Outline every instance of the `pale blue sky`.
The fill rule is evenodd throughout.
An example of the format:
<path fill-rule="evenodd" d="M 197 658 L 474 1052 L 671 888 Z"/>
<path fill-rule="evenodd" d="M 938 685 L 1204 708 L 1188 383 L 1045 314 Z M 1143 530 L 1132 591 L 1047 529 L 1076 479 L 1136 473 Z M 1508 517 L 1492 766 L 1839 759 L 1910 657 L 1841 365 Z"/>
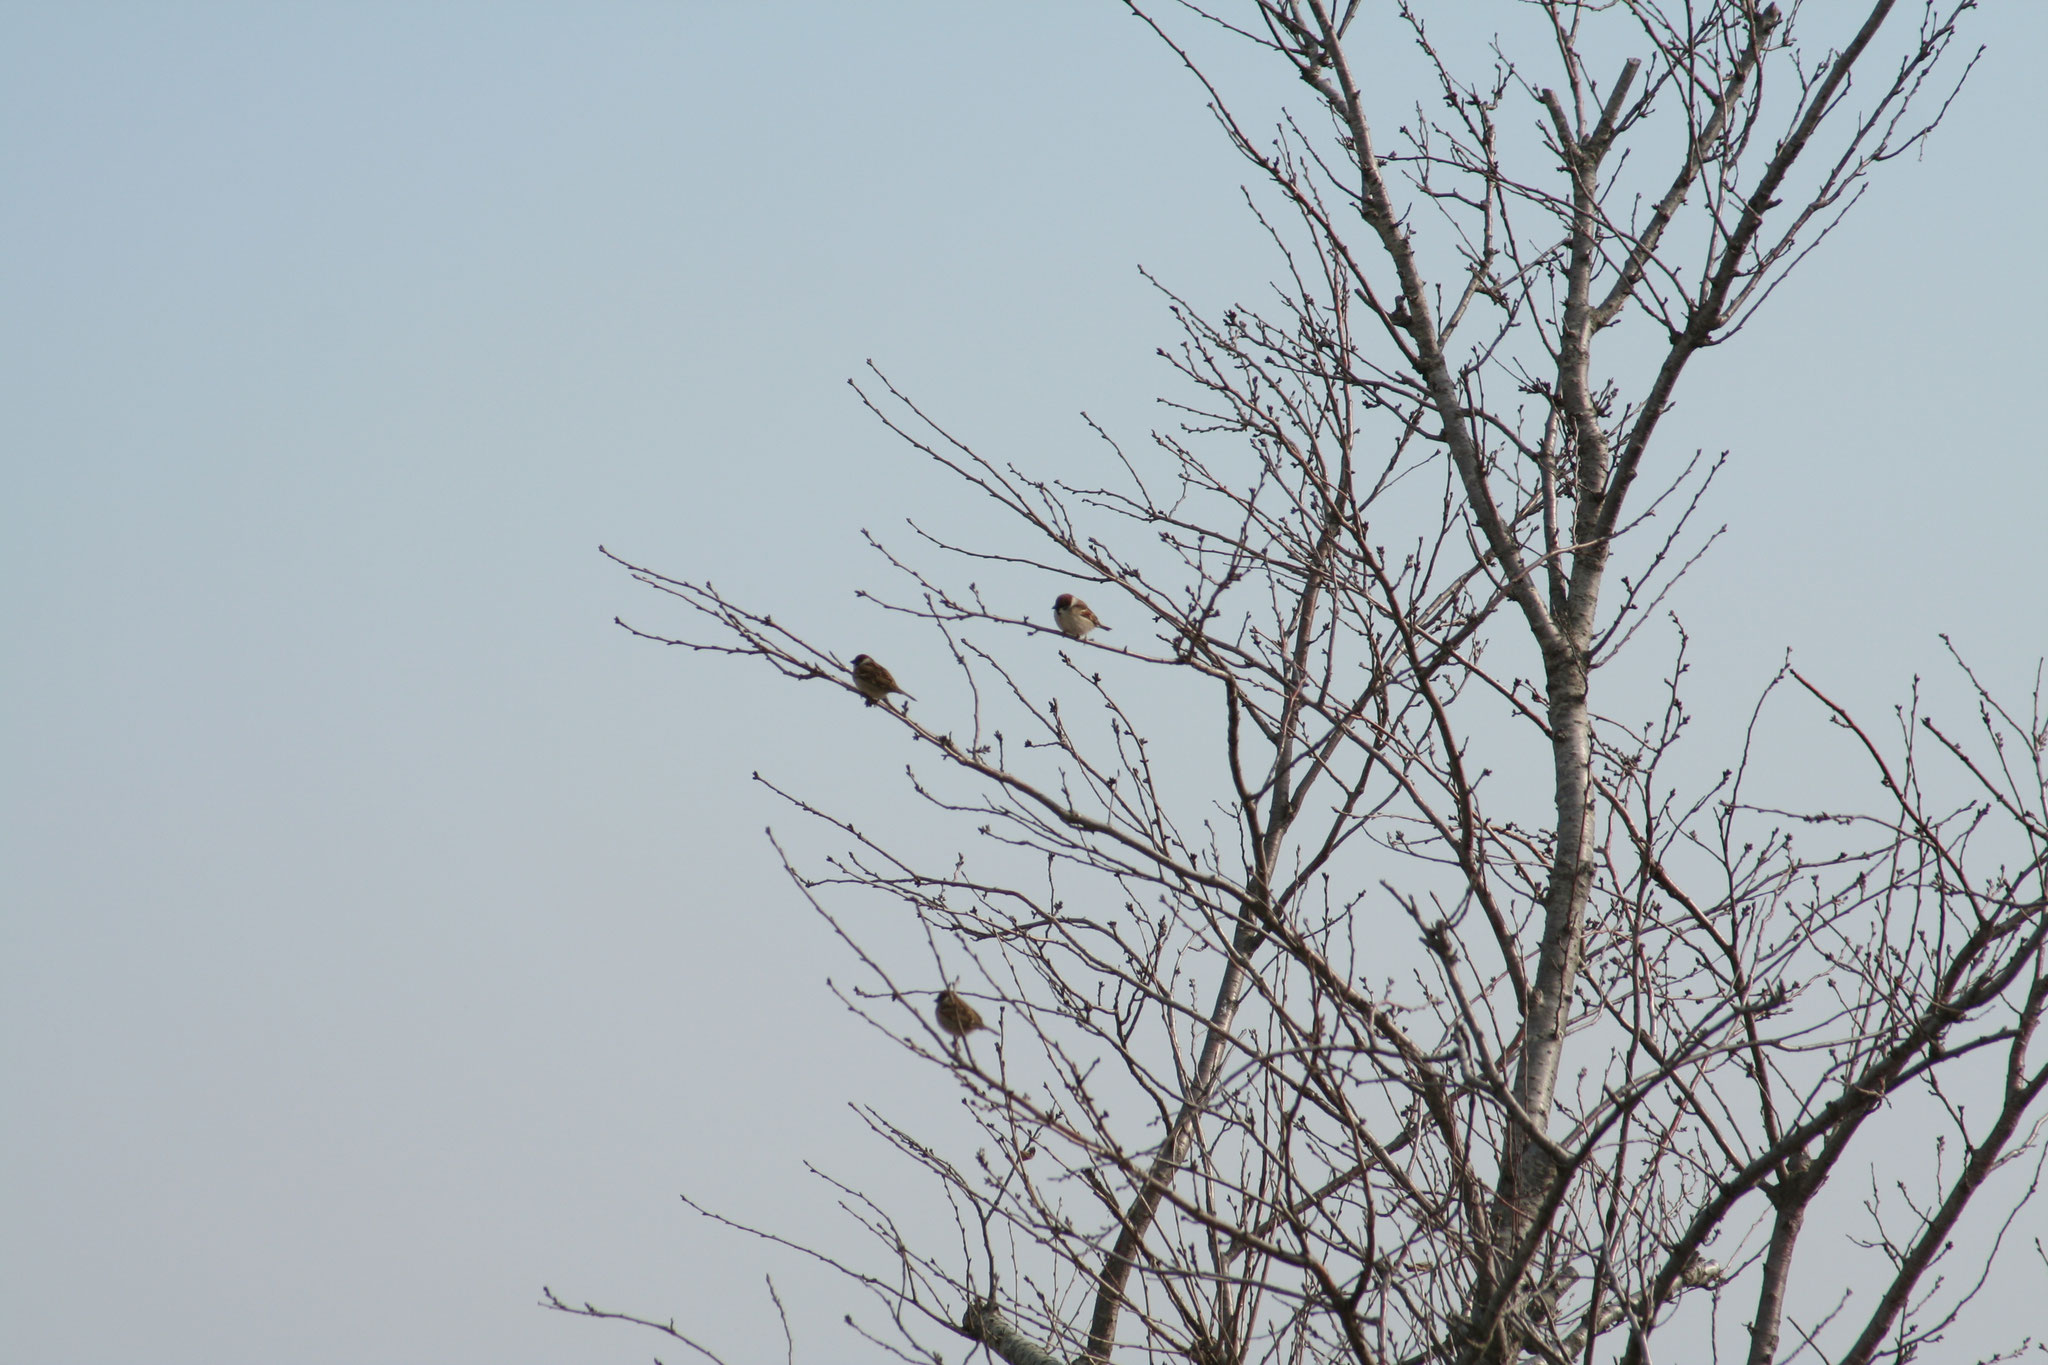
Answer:
<path fill-rule="evenodd" d="M 1273 270 L 1236 198 L 1241 176 L 1183 72 L 1109 4 L 3 4 L 0 8 L 0 439 L 5 471 L 4 890 L 0 960 L 0 1360 L 35 1365 L 644 1361 L 655 1340 L 531 1308 L 539 1286 L 676 1319 L 744 1360 L 782 1349 L 760 1277 L 800 1287 L 801 1359 L 852 1358 L 826 1325 L 859 1301 L 788 1260 L 691 1220 L 676 1191 L 845 1246 L 801 1160 L 917 1194 L 846 1111 L 850 1098 L 949 1113 L 924 1076 L 847 1023 L 823 983 L 847 964 L 776 873 L 761 827 L 790 822 L 746 776 L 756 768 L 858 812 L 903 764 L 893 738 L 831 697 L 629 640 L 610 622 L 659 612 L 595 547 L 717 583 L 915 678 L 922 641 L 850 601 L 850 586 L 881 581 L 857 534 L 921 517 L 978 518 L 861 413 L 844 384 L 872 356 L 998 459 L 1092 459 L 1082 408 L 1142 445 L 1172 328 L 1138 263 L 1207 304 L 1253 295 Z M 1881 712 L 1940 662 L 1939 630 L 2014 690 L 2048 642 L 2048 475 L 2032 401 L 2041 387 L 2048 9 L 2003 2 L 1973 23 L 1991 53 L 1924 159 L 1899 163 L 1749 335 L 1698 364 L 1673 431 L 1736 456 L 1709 516 L 1732 530 L 1680 601 L 1713 680 L 1753 690 L 1788 644 L 1849 700 Z"/>

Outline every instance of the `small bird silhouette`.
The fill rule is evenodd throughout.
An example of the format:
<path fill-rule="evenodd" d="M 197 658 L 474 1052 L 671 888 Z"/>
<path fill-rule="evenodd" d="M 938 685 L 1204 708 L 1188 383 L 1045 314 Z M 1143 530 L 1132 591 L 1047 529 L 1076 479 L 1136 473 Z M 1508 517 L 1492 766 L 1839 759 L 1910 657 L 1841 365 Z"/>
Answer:
<path fill-rule="evenodd" d="M 1058 595 L 1054 603 L 1055 620 L 1060 630 L 1070 638 L 1081 639 L 1094 629 L 1112 629 L 1101 621 L 1084 601 L 1069 592 Z"/>
<path fill-rule="evenodd" d="M 879 703 L 886 706 L 888 694 L 897 693 L 914 700 L 914 696 L 898 685 L 890 671 L 866 654 L 858 654 L 851 662 L 850 669 L 854 686 L 872 705 Z"/>
<path fill-rule="evenodd" d="M 956 1037 L 964 1038 L 970 1033 L 987 1027 L 978 1013 L 969 1003 L 949 987 L 938 994 L 935 1013 L 937 1022 L 942 1030 Z"/>

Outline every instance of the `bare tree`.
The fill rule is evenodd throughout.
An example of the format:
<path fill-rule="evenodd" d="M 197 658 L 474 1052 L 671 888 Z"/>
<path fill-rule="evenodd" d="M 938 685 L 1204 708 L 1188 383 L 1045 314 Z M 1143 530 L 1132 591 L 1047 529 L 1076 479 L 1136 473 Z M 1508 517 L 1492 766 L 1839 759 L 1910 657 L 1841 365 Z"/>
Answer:
<path fill-rule="evenodd" d="M 999 550 L 922 531 L 915 557 L 876 544 L 906 588 L 882 607 L 926 622 L 970 686 L 973 713 L 940 723 L 788 624 L 697 583 L 625 566 L 708 621 L 708 634 L 635 633 L 766 664 L 836 707 L 869 700 L 934 767 L 910 778 L 937 821 L 965 821 L 973 851 L 924 867 L 790 792 L 845 850 L 789 875 L 868 973 L 848 1004 L 965 1089 L 986 1139 L 967 1161 L 870 1110 L 868 1122 L 944 1191 L 964 1235 L 921 1246 L 876 1199 L 844 1191 L 880 1246 L 877 1268 L 837 1263 L 880 1299 L 901 1356 L 936 1361 L 967 1338 L 1015 1365 L 1063 1360 L 1568 1362 L 1741 1350 L 1749 1361 L 1908 1359 L 1966 1312 L 2033 1185 L 1977 1218 L 1972 1267 L 1949 1268 L 1962 1215 L 1999 1167 L 2038 1157 L 2048 1065 L 2032 1045 L 2048 996 L 2048 718 L 2005 708 L 1956 660 L 1978 703 L 1974 740 L 1904 707 L 1894 734 L 1873 734 L 1789 666 L 1757 704 L 1838 726 L 1845 758 L 1877 773 L 1883 798 L 1873 810 L 1787 811 L 1756 792 L 1751 743 L 1724 758 L 1688 752 L 1685 637 L 1659 605 L 1713 537 L 1692 524 L 1717 464 L 1660 449 L 1658 429 L 1694 356 L 1731 339 L 1856 200 L 1874 169 L 1925 140 L 1961 81 L 1938 76 L 1969 0 L 1781 10 L 1744 0 L 1537 0 L 1542 44 L 1481 54 L 1473 77 L 1410 5 L 1253 0 L 1180 17 L 1221 27 L 1293 69 L 1313 109 L 1265 135 L 1246 126 L 1166 24 L 1132 6 L 1203 85 L 1221 130 L 1254 168 L 1280 281 L 1272 303 L 1209 315 L 1173 292 L 1177 424 L 1135 455 L 1103 431 L 1100 479 L 1060 483 L 983 457 L 879 373 L 856 387 L 879 420 L 1013 520 L 1021 539 Z M 850 888 L 890 895 L 925 928 L 929 958 L 897 963 L 868 950 L 831 903 Z M 1409 52 L 1442 96 L 1390 130 L 1353 58 Z M 1109 632 L 990 599 L 967 575 L 1006 574 L 1092 597 Z M 1844 1173 L 1872 1174 L 1861 1238 L 1806 1227 L 1822 1188 Z M 1634 641 L 1672 643 L 1657 691 L 1601 695 L 1601 669 Z M 1861 1256 L 1855 1293 L 1817 1302 L 1793 1272 L 1804 1256 Z M 1199 684 L 1211 719 L 1195 732 L 1158 700 L 1176 678 Z M 1035 691 L 1016 661 L 1056 650 L 1068 680 L 1057 698 Z"/>

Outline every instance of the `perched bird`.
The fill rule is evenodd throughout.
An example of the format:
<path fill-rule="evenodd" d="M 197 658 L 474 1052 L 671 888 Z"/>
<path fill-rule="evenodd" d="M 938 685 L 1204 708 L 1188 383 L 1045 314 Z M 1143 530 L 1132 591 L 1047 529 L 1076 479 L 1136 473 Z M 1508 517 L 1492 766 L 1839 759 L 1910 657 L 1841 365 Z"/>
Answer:
<path fill-rule="evenodd" d="M 935 1014 L 937 1022 L 943 1031 L 956 1037 L 964 1038 L 973 1031 L 987 1028 L 979 1014 L 966 1000 L 949 988 L 942 991 L 938 994 Z"/>
<path fill-rule="evenodd" d="M 1112 629 L 1099 620 L 1090 607 L 1082 600 L 1070 593 L 1062 593 L 1054 601 L 1055 620 L 1061 632 L 1072 638 L 1081 639 L 1094 629 Z"/>
<path fill-rule="evenodd" d="M 850 667 L 854 687 L 867 699 L 870 705 L 879 703 L 887 705 L 886 698 L 890 693 L 897 693 L 914 700 L 914 696 L 900 687 L 889 670 L 864 653 L 853 657 Z"/>

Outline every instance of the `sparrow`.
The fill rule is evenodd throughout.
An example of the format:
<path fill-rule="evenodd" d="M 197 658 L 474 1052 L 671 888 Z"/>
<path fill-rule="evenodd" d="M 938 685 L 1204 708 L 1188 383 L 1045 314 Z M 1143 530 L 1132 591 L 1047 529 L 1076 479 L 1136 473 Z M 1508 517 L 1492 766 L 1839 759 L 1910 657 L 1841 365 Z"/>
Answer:
<path fill-rule="evenodd" d="M 939 992 L 935 1011 L 937 1023 L 943 1031 L 954 1036 L 963 1038 L 972 1032 L 986 1027 L 978 1012 L 958 994 L 949 988 Z"/>
<path fill-rule="evenodd" d="M 1099 620 L 1090 607 L 1082 600 L 1070 593 L 1063 593 L 1058 596 L 1053 605 L 1055 620 L 1061 632 L 1072 638 L 1081 639 L 1094 629 L 1112 629 Z"/>
<path fill-rule="evenodd" d="M 873 705 L 879 703 L 887 706 L 886 697 L 892 693 L 897 693 L 914 700 L 914 696 L 900 687 L 889 670 L 864 653 L 853 657 L 850 667 L 854 687 Z"/>

